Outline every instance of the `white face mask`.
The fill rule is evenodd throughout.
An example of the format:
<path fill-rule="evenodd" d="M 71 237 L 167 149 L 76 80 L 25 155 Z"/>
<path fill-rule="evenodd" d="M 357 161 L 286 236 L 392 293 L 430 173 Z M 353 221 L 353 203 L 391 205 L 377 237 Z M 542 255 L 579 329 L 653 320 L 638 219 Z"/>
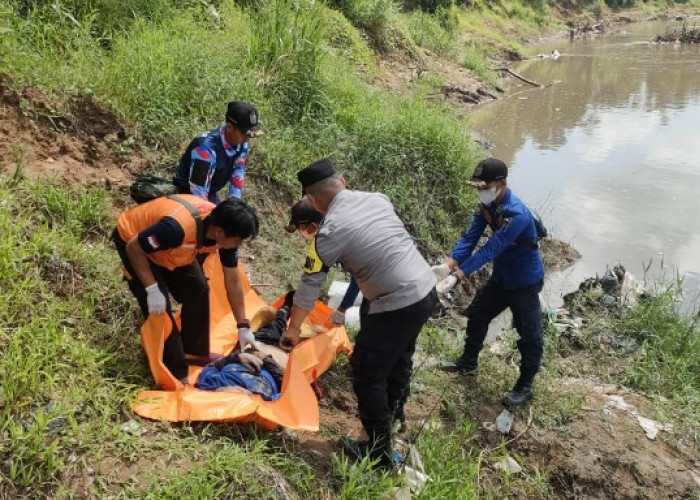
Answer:
<path fill-rule="evenodd" d="M 478 194 L 480 202 L 485 205 L 490 205 L 498 196 L 500 194 L 500 190 L 496 186 L 486 190 L 480 190 Z"/>

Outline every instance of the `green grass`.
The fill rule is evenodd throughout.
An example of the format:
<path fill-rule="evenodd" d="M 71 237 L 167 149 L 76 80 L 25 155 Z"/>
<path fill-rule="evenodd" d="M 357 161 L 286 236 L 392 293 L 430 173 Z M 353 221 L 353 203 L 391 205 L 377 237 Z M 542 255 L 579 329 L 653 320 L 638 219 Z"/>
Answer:
<path fill-rule="evenodd" d="M 46 9 L 20 16 L 7 1 L 2 15 L 13 29 L 2 33 L 3 60 L 9 63 L 8 69 L 22 81 L 59 95 L 87 94 L 110 103 L 114 110 L 136 126 L 145 139 L 157 147 L 156 155 L 173 159 L 193 135 L 221 123 L 224 103 L 231 98 L 249 99 L 257 104 L 267 136 L 254 142 L 250 171 L 277 183 L 290 194 L 296 191 L 295 172 L 317 158 L 330 155 L 346 175 L 351 187 L 387 192 L 422 247 L 437 253 L 452 243 L 465 224 L 475 197 L 460 181 L 466 179 L 482 155 L 472 141 L 462 119 L 445 106 L 428 105 L 423 95 L 398 97 L 370 85 L 364 68 L 371 59 L 359 38 L 330 36 L 326 27 L 334 12 L 316 1 L 270 0 L 248 7 L 229 1 L 221 2 L 218 21 L 194 6 L 177 11 L 178 15 L 136 16 L 126 27 L 112 35 L 107 49 L 94 36 L 89 15 L 76 22 L 51 15 Z M 173 163 L 154 158 L 154 164 Z M 422 206 L 430 207 L 427 218 Z"/>
<path fill-rule="evenodd" d="M 434 15 L 427 14 L 418 10 L 404 15 L 403 20 L 407 28 L 408 32 L 417 45 L 429 50 L 435 54 L 447 58 L 453 58 L 459 50 L 459 41 L 461 37 L 456 28 L 456 21 L 448 16 L 444 16 L 442 20 Z"/>
<path fill-rule="evenodd" d="M 128 408 L 136 389 L 152 384 L 138 340 L 139 312 L 119 277 L 117 257 L 107 238 L 111 224 L 109 193 L 99 188 L 72 190 L 46 182 L 32 183 L 8 177 L 0 187 L 0 228 L 5 236 L 0 245 L 0 350 L 5 361 L 0 369 L 0 428 L 3 445 L 0 455 L 0 496 L 69 496 L 83 490 L 93 495 L 154 498 L 270 496 L 281 488 L 293 496 L 318 498 L 321 493 L 340 498 L 376 498 L 402 483 L 399 478 L 368 472 L 368 463 L 352 464 L 333 454 L 331 475 L 319 475 L 301 453 L 274 436 L 246 426 L 201 424 L 176 426 L 136 419 Z M 439 320 L 426 327 L 419 338 L 413 399 L 435 401 L 425 414 L 429 422 L 416 444 L 431 480 L 422 494 L 425 498 L 475 498 L 486 491 L 503 497 L 514 493 L 541 496 L 549 495 L 547 479 L 539 470 L 527 468 L 519 477 L 494 472 L 491 465 L 511 451 L 498 445 L 483 447 L 478 440 L 479 407 L 498 406 L 499 399 L 517 377 L 517 369 L 493 353 L 483 352 L 479 377 L 466 379 L 431 369 L 429 360 L 450 359 L 460 350 L 464 332 Z M 697 418 L 697 321 L 675 314 L 674 287 L 652 295 L 622 320 L 617 314 L 600 320 L 644 343 L 643 355 L 631 363 L 626 382 L 643 391 L 666 396 L 665 402 L 657 398 L 660 414 L 675 423 L 681 421 L 691 433 Z M 581 409 L 582 396 L 558 388 L 560 354 L 571 347 L 548 332 L 545 368 L 538 378 L 534 424 L 538 432 L 566 432 L 567 426 Z M 350 390 L 343 359 L 333 367 L 327 379 L 335 391 Z M 593 339 L 585 344 L 592 358 L 601 359 Z M 325 426 L 324 435 L 333 440 L 340 429 Z M 516 419 L 528 420 L 527 408 L 515 411 Z M 137 433 L 122 428 L 131 421 L 137 422 Z M 599 331 L 604 323 L 590 321 L 586 326 Z M 514 343 L 516 334 L 509 332 L 505 343 Z"/>
<path fill-rule="evenodd" d="M 483 53 L 474 47 L 469 45 L 465 47 L 462 65 L 478 76 L 484 81 L 492 86 L 496 86 L 498 83 L 498 76 L 491 63 L 484 57 Z"/>

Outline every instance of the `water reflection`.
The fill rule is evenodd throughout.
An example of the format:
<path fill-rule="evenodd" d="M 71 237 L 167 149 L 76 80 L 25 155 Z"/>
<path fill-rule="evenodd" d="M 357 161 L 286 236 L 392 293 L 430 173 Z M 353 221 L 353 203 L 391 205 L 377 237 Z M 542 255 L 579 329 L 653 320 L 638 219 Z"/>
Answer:
<path fill-rule="evenodd" d="M 654 262 L 651 269 L 656 275 L 678 269 L 685 277 L 685 287 L 691 294 L 700 292 L 700 202 L 700 139 L 700 49 L 696 46 L 650 45 L 647 41 L 667 24 L 631 24 L 628 34 L 594 40 L 558 41 L 534 48 L 531 54 L 550 53 L 556 49 L 563 54 L 559 59 L 534 59 L 515 69 L 529 79 L 552 86 L 538 90 L 523 84 L 511 83 L 509 98 L 477 110 L 470 118 L 473 128 L 496 145 L 493 154 L 512 165 L 510 182 L 518 195 L 543 213 L 556 234 L 569 241 L 583 254 L 583 260 L 567 273 L 565 288 L 574 287 L 582 277 L 602 271 L 618 258 L 635 274 L 643 274 L 643 263 Z"/>

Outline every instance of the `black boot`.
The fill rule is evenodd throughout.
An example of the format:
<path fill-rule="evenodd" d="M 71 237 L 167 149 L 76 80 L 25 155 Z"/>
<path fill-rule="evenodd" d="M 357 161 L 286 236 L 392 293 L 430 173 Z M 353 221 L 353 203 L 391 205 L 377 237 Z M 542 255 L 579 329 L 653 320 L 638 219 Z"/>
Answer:
<path fill-rule="evenodd" d="M 446 361 L 440 362 L 439 368 L 443 371 L 450 372 L 457 372 L 466 375 L 475 376 L 478 368 L 478 357 L 469 356 L 464 353 L 453 362 Z"/>
<path fill-rule="evenodd" d="M 531 399 L 533 395 L 533 385 L 534 377 L 536 372 L 521 371 L 520 376 L 512 390 L 506 393 L 502 401 L 503 406 L 518 406 L 523 404 Z"/>
<path fill-rule="evenodd" d="M 391 470 L 394 466 L 394 454 L 391 440 L 390 429 L 368 430 L 369 441 L 358 441 L 343 437 L 341 439 L 342 450 L 347 457 L 355 461 L 360 461 L 365 457 L 369 457 L 372 461 L 376 461 L 374 468 L 384 470 Z"/>

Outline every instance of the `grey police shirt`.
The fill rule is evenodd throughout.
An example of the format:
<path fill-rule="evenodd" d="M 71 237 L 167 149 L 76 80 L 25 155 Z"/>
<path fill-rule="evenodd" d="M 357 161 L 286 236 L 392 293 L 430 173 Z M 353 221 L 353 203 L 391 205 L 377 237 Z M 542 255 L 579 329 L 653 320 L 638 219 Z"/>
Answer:
<path fill-rule="evenodd" d="M 294 304 L 305 310 L 311 310 L 327 277 L 328 268 L 338 263 L 356 280 L 364 297 L 370 301 L 370 314 L 396 310 L 410 305 L 424 298 L 435 285 L 436 281 L 429 265 L 417 249 L 390 201 L 385 194 L 346 190 L 337 194 L 330 204 L 327 213 L 315 238 L 310 246 L 300 283 L 294 297 Z"/>

